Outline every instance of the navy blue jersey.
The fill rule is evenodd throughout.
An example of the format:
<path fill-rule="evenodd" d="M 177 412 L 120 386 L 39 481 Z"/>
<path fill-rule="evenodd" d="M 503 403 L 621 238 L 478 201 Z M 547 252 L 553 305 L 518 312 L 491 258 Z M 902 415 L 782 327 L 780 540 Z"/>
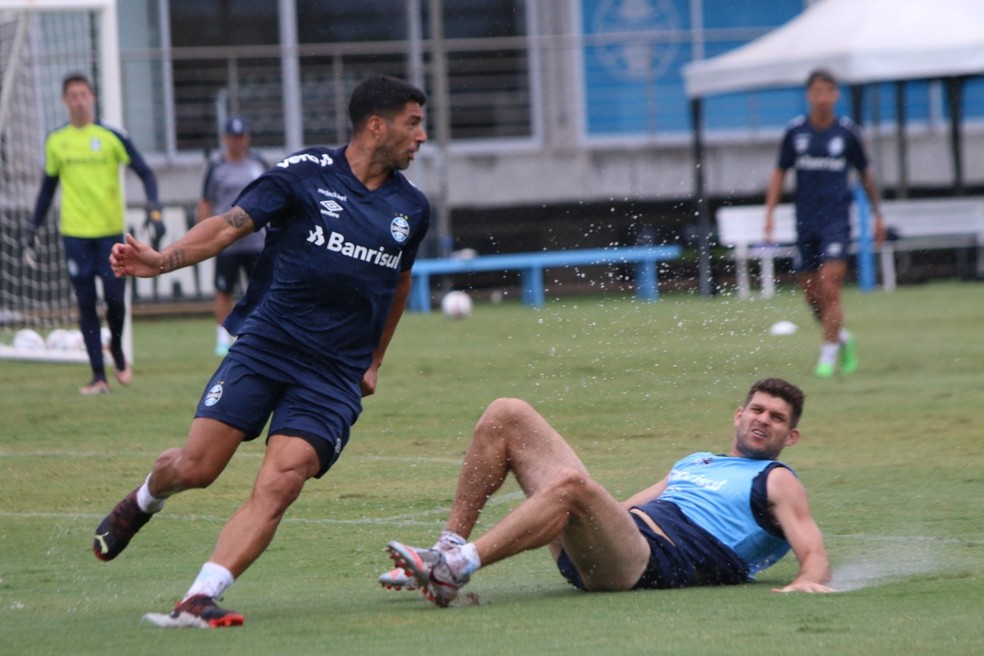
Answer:
<path fill-rule="evenodd" d="M 314 148 L 303 150 L 282 160 L 246 187 L 234 203 L 248 213 L 257 229 L 267 228 L 266 243 L 246 293 L 224 324 L 232 335 L 255 335 L 307 351 L 313 359 L 330 359 L 362 373 L 369 367 L 391 305 L 400 273 L 410 269 L 429 224 L 429 204 L 423 194 L 397 171 L 379 188 L 370 192 L 353 174 L 345 158 L 345 149 Z"/>
<path fill-rule="evenodd" d="M 854 122 L 845 117 L 840 117 L 826 130 L 816 130 L 804 116 L 799 116 L 790 123 L 781 143 L 778 166 L 783 171 L 794 168 L 796 172 L 796 191 L 795 200 L 798 231 L 833 222 L 847 222 L 851 196 L 848 180 L 849 166 L 861 172 L 867 169 L 868 164 L 858 128 Z"/>

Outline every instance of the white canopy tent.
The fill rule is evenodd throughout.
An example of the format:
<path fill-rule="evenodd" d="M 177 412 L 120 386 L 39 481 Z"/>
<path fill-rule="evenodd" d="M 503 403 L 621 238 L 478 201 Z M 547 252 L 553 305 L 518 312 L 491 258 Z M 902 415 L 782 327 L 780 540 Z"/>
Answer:
<path fill-rule="evenodd" d="M 850 84 L 949 77 L 984 73 L 984 2 L 980 0 L 819 0 L 791 21 L 756 40 L 718 57 L 688 64 L 683 70 L 687 95 L 692 98 L 737 91 L 802 85 L 811 69 L 822 67 L 832 70 L 842 82 Z"/>
<path fill-rule="evenodd" d="M 696 192 L 703 240 L 710 231 L 704 189 L 701 98 L 711 95 L 768 88 L 802 86 L 811 70 L 821 67 L 831 70 L 841 82 L 853 86 L 879 82 L 899 82 L 897 97 L 900 137 L 905 129 L 901 85 L 904 80 L 946 79 L 950 103 L 951 135 L 956 191 L 963 190 L 959 127 L 962 119 L 962 86 L 964 77 L 984 74 L 984 0 L 817 0 L 793 20 L 752 42 L 720 56 L 687 64 L 683 69 L 686 91 L 692 105 L 696 167 Z M 701 245 L 701 292 L 710 293 L 710 265 L 706 244 Z M 901 170 L 905 170 L 904 152 L 900 152 Z"/>

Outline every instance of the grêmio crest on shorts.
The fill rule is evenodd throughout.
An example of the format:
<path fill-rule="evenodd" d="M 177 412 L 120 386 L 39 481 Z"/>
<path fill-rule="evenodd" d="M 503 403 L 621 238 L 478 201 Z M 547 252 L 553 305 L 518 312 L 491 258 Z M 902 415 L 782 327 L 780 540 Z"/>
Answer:
<path fill-rule="evenodd" d="M 378 189 L 370 191 L 354 176 L 345 157 L 345 147 L 334 149 L 319 147 L 302 150 L 283 159 L 245 188 L 234 203 L 248 213 L 257 228 L 267 228 L 266 243 L 245 295 L 225 324 L 232 334 L 251 333 L 306 349 L 314 354 L 365 370 L 378 343 L 401 272 L 410 270 L 429 225 L 429 205 L 425 196 L 398 171 Z"/>

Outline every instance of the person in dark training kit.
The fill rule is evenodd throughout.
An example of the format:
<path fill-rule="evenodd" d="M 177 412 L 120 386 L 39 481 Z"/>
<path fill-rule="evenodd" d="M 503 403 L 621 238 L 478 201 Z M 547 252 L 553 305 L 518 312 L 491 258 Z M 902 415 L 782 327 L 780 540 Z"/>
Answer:
<path fill-rule="evenodd" d="M 267 163 L 258 153 L 250 148 L 251 137 L 248 124 L 241 117 L 233 116 L 226 121 L 223 132 L 223 151 L 210 160 L 204 177 L 202 195 L 198 204 L 198 221 L 229 211 L 243 188 L 267 169 Z M 260 230 L 235 242 L 216 256 L 214 281 L 215 289 L 214 314 L 216 321 L 216 339 L 215 354 L 222 357 L 226 354 L 232 341 L 231 336 L 222 324 L 235 305 L 235 295 L 240 286 L 240 279 L 250 275 L 258 260 L 264 246 L 265 230 Z"/>
<path fill-rule="evenodd" d="M 99 559 L 114 560 L 168 498 L 184 490 L 207 487 L 219 476 L 243 441 L 256 438 L 270 420 L 265 455 L 249 497 L 224 525 L 210 557 L 182 600 L 167 614 L 146 614 L 145 619 L 161 627 L 214 627 L 242 625 L 243 615 L 217 606 L 216 599 L 258 559 L 272 540 L 285 511 L 294 502 L 309 479 L 322 477 L 339 459 L 362 408 L 361 398 L 376 391 L 378 371 L 402 315 L 411 284 L 411 268 L 429 224 L 429 205 L 424 195 L 399 172 L 406 169 L 427 137 L 424 128 L 424 93 L 411 85 L 389 76 L 372 76 L 355 87 L 348 106 L 353 131 L 350 143 L 337 149 L 313 147 L 284 158 L 244 189 L 228 213 L 205 219 L 160 253 L 131 237 L 115 247 L 110 260 L 117 274 L 148 277 L 200 262 L 263 226 L 267 231 L 265 247 L 246 292 L 224 324 L 236 339 L 202 394 L 184 446 L 163 451 L 146 480 L 122 500 L 98 526 L 92 548 Z"/>
<path fill-rule="evenodd" d="M 766 193 L 765 241 L 771 243 L 774 229 L 774 210 L 781 196 L 786 172 L 792 168 L 796 171 L 795 201 L 798 262 L 798 279 L 812 313 L 822 327 L 822 343 L 814 375 L 828 379 L 836 373 L 838 365 L 842 374 L 851 374 L 857 370 L 856 337 L 845 328 L 841 292 L 847 272 L 848 249 L 851 243 L 849 212 L 852 196 L 848 181 L 850 167 L 857 170 L 875 217 L 874 235 L 877 243 L 883 242 L 885 232 L 877 186 L 866 155 L 858 126 L 848 118 L 835 115 L 835 107 L 839 97 L 837 82 L 829 71 L 819 69 L 810 74 L 806 87 L 809 113 L 793 120 L 787 129 L 781 143 L 778 163 L 769 180 Z"/>
<path fill-rule="evenodd" d="M 534 408 L 520 399 L 500 399 L 490 404 L 479 421 L 465 455 L 447 525 L 433 548 L 423 549 L 392 541 L 386 546 L 397 567 L 379 578 L 384 587 L 396 588 L 405 575 L 437 606 L 448 606 L 476 571 L 527 550 L 547 546 L 563 577 L 580 590 L 607 592 L 745 583 L 793 550 L 800 566 L 792 582 L 776 591 L 829 592 L 830 568 L 821 533 L 810 512 L 804 487 L 790 467 L 776 460 L 785 447 L 795 445 L 805 397 L 799 388 L 781 379 L 771 378 L 755 382 L 732 418 L 735 430 L 728 453 L 695 452 L 679 460 L 662 480 L 621 502 L 592 478 L 572 448 Z M 511 471 L 527 499 L 475 541 L 466 542 L 491 496 L 500 488 Z"/>
<path fill-rule="evenodd" d="M 96 277 L 101 280 L 106 308 L 106 318 L 111 337 L 109 350 L 113 360 L 116 380 L 124 386 L 132 382 L 132 370 L 125 358 L 122 342 L 126 313 L 124 280 L 114 276 L 109 265 L 109 253 L 114 244 L 124 240 L 124 201 L 120 178 L 120 166 L 129 166 L 143 182 L 148 211 L 145 225 L 156 243 L 166 233 L 161 217 L 156 178 L 128 137 L 122 132 L 103 125 L 95 119 L 95 95 L 89 79 L 83 73 L 70 73 L 63 80 L 63 100 L 69 112 L 69 121 L 46 137 L 44 175 L 28 231 L 24 257 L 28 266 L 36 266 L 37 231 L 44 222 L 60 181 L 62 188 L 59 228 L 64 246 L 68 272 L 79 310 L 79 322 L 92 372 L 91 381 L 79 390 L 86 397 L 110 392 L 105 370 L 96 285 Z"/>

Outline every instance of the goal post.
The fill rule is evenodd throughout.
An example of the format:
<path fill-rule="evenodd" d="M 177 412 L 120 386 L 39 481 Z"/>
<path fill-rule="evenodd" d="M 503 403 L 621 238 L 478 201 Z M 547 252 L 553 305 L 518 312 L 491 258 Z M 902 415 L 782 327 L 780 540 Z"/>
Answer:
<path fill-rule="evenodd" d="M 0 0 L 0 358 L 77 362 L 88 362 L 84 347 L 79 342 L 77 305 L 69 282 L 56 218 L 50 215 L 38 232 L 37 266 L 27 267 L 23 257 L 26 235 L 41 182 L 44 163 L 44 141 L 47 133 L 67 121 L 67 112 L 61 98 L 61 82 L 66 73 L 80 71 L 92 80 L 96 94 L 96 118 L 112 127 L 122 127 L 123 117 L 116 0 Z M 130 295 L 132 285 L 127 285 L 127 317 L 122 346 L 130 362 L 133 358 Z"/>

